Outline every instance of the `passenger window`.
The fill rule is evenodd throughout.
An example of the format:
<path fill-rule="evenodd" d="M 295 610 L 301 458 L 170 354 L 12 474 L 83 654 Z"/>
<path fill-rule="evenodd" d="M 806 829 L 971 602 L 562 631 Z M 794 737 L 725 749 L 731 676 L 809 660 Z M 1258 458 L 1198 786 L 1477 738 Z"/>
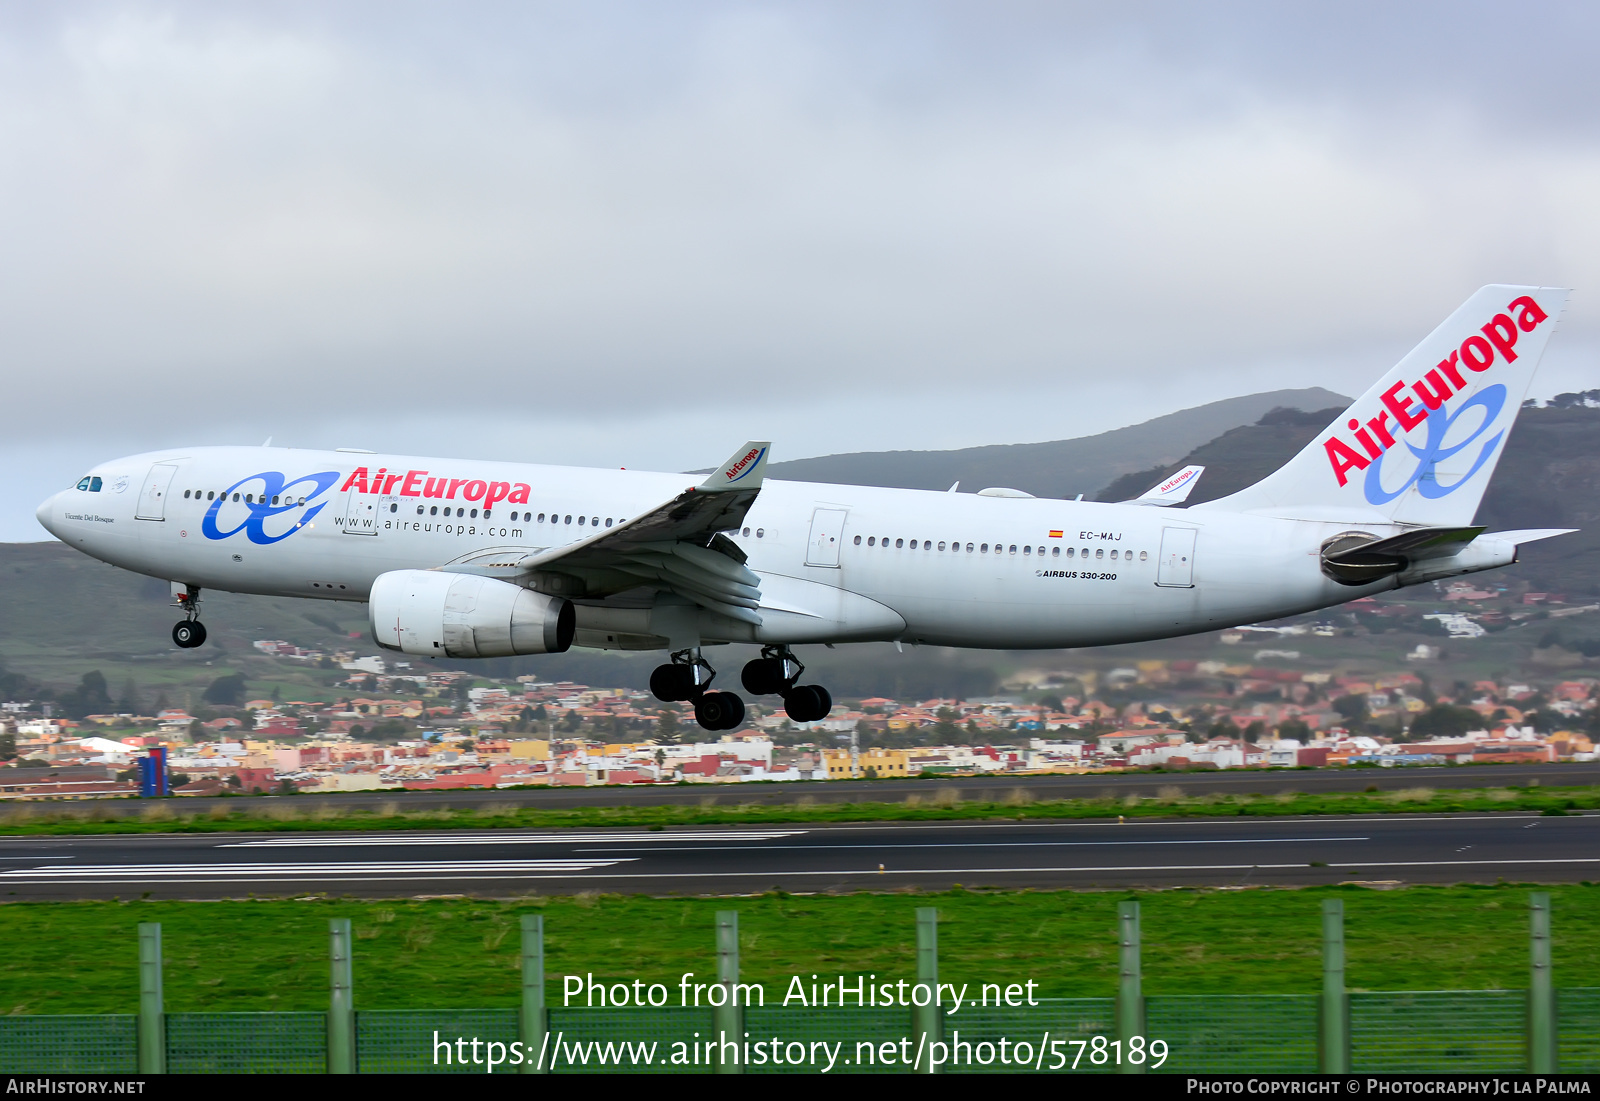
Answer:
<path fill-rule="evenodd" d="M 1113 549 L 1110 553 L 1110 557 L 1112 561 L 1118 560 L 1119 556 L 1119 552 L 1117 549 Z"/>
<path fill-rule="evenodd" d="M 184 499 L 189 499 L 191 495 L 190 490 L 185 490 L 183 495 Z"/>
<path fill-rule="evenodd" d="M 1032 551 L 1031 545 L 1023 546 L 1023 553 L 1027 555 L 1031 555 Z"/>
<path fill-rule="evenodd" d="M 1103 558 L 1105 554 L 1104 548 L 1100 548 L 1096 550 L 1096 555 L 1095 555 L 1097 559 Z"/>
<path fill-rule="evenodd" d="M 305 503 L 305 497 L 300 497 L 296 502 L 298 506 L 303 506 Z"/>
<path fill-rule="evenodd" d="M 478 518 L 478 510 L 475 508 L 470 511 L 470 518 Z"/>
<path fill-rule="evenodd" d="M 280 503 L 280 498 L 277 494 L 272 499 L 272 504 L 275 506 Z"/>
<path fill-rule="evenodd" d="M 391 503 L 391 513 L 397 513 L 398 509 L 398 503 Z"/>
<path fill-rule="evenodd" d="M 1066 550 L 1066 557 L 1070 559 L 1075 558 L 1075 548 L 1069 547 Z"/>
<path fill-rule="evenodd" d="M 591 526 L 599 526 L 600 521 L 600 517 L 593 517 L 591 520 Z"/>
<path fill-rule="evenodd" d="M 1148 551 L 1141 551 L 1139 555 L 1139 560 L 1143 562 L 1148 560 Z"/>
<path fill-rule="evenodd" d="M 897 538 L 895 542 L 896 549 L 902 549 L 904 545 L 904 540 Z"/>
<path fill-rule="evenodd" d="M 946 543 L 943 541 L 939 541 L 937 549 L 942 552 L 946 549 Z"/>
<path fill-rule="evenodd" d="M 1016 545 L 1010 545 L 1010 554 L 1015 555 L 1018 549 Z"/>
<path fill-rule="evenodd" d="M 437 506 L 432 506 L 429 510 L 429 515 L 433 515 L 436 516 L 438 512 Z"/>
<path fill-rule="evenodd" d="M 748 526 L 742 529 L 742 537 L 748 538 L 751 534 L 751 530 Z"/>
<path fill-rule="evenodd" d="M 241 495 L 235 491 L 232 496 L 233 502 L 238 503 L 241 499 Z"/>
<path fill-rule="evenodd" d="M 569 514 L 565 516 L 565 524 L 569 525 L 572 524 L 573 520 L 572 516 Z"/>
<path fill-rule="evenodd" d="M 756 528 L 756 536 L 758 539 L 763 538 L 764 534 L 764 529 L 760 528 Z"/>
<path fill-rule="evenodd" d="M 862 542 L 862 538 L 858 535 L 854 537 L 854 544 L 859 546 Z"/>
<path fill-rule="evenodd" d="M 613 522 L 611 518 L 607 518 L 605 522 L 605 527 L 609 529 L 612 526 Z"/>
<path fill-rule="evenodd" d="M 989 549 L 989 545 L 985 543 L 986 544 L 982 544 L 980 549 L 981 553 L 988 553 Z"/>
<path fill-rule="evenodd" d="M 579 516 L 578 521 L 579 526 L 584 526 L 586 522 L 586 518 L 582 516 Z"/>
<path fill-rule="evenodd" d="M 974 549 L 974 545 L 971 543 L 966 543 L 966 550 L 968 553 L 972 553 Z"/>
<path fill-rule="evenodd" d="M 869 537 L 867 544 L 870 547 L 876 546 L 877 541 L 875 537 Z"/>
<path fill-rule="evenodd" d="M 418 505 L 417 508 L 417 515 L 424 515 L 424 506 Z"/>
<path fill-rule="evenodd" d="M 1052 548 L 1052 557 L 1059 558 L 1061 555 L 1061 548 L 1058 546 Z"/>
<path fill-rule="evenodd" d="M 540 513 L 537 518 L 537 522 L 542 523 L 545 521 L 545 513 Z"/>

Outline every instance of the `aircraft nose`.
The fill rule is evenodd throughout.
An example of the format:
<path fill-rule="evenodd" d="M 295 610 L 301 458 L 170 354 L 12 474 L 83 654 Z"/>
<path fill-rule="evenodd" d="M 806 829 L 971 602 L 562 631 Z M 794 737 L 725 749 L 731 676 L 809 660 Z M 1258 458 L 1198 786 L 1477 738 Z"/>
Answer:
<path fill-rule="evenodd" d="M 53 535 L 59 536 L 54 523 L 58 513 L 58 502 L 61 495 L 58 493 L 45 500 L 36 511 L 36 518 L 41 525 Z"/>

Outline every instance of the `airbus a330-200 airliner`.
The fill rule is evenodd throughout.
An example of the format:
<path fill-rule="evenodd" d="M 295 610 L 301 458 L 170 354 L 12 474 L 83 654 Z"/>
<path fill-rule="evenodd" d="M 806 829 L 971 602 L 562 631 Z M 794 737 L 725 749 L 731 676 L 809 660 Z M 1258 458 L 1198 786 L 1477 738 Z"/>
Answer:
<path fill-rule="evenodd" d="M 659 699 L 694 702 L 698 722 L 711 731 L 739 726 L 746 710 L 738 694 L 716 690 L 704 648 L 719 643 L 759 644 L 761 656 L 742 666 L 742 685 L 752 695 L 779 695 L 794 721 L 817 721 L 832 708 L 825 687 L 803 684 L 794 646 L 889 641 L 981 648 L 1063 648 L 1159 639 L 1312 611 L 1375 593 L 1514 563 L 1520 545 L 1562 530 L 1487 532 L 1472 521 L 1568 292 L 1547 287 L 1483 287 L 1291 461 L 1258 483 L 1224 498 L 1181 508 L 1200 471 L 1189 467 L 1133 502 L 1105 503 L 1034 498 L 1010 489 L 944 493 L 765 479 L 770 445 L 749 442 L 698 485 L 677 474 L 422 458 L 362 451 L 235 447 L 176 448 L 106 462 L 38 507 L 38 521 L 64 543 L 106 562 L 170 582 L 184 617 L 172 630 L 178 647 L 201 646 L 203 590 L 367 602 L 375 644 L 411 656 L 455 659 L 554 653 L 576 646 L 667 651 L 650 684 Z"/>

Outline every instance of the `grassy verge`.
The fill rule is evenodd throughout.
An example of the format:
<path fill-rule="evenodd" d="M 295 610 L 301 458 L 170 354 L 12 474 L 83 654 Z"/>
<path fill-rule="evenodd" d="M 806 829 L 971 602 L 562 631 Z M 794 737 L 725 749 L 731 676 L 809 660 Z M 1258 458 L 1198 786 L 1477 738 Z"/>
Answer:
<path fill-rule="evenodd" d="M 663 899 L 601 895 L 499 902 L 452 899 L 381 901 L 327 899 L 172 902 L 16 903 L 0 906 L 0 935 L 8 947 L 0 966 L 0 1013 L 133 1013 L 137 1002 L 137 922 L 158 921 L 163 925 L 166 1000 L 169 1011 L 325 1009 L 327 998 L 327 919 L 348 916 L 355 930 L 356 1004 L 366 1008 L 514 1007 L 519 992 L 518 914 L 544 913 L 551 1004 L 560 1005 L 561 975 L 593 973 L 598 980 L 662 982 L 675 994 L 682 973 L 715 974 L 714 910 L 739 910 L 742 976 L 765 985 L 769 1005 L 781 1001 L 789 976 L 874 974 L 890 980 L 914 977 L 914 909 L 931 904 L 940 909 L 941 980 L 967 983 L 1036 981 L 1044 996 L 1111 996 L 1116 986 L 1116 903 L 1131 896 L 1142 901 L 1146 993 L 1315 993 L 1320 985 L 1320 898 L 1346 900 L 1349 983 L 1360 990 L 1526 988 L 1528 971 L 1527 888 L 1503 885 L 1486 887 L 1332 888 L 1077 893 L 980 891 L 796 896 L 775 893 L 735 899 Z M 1593 985 L 1600 968 L 1600 884 L 1547 887 L 1553 898 L 1555 971 L 1559 986 Z"/>
<path fill-rule="evenodd" d="M 906 796 L 901 802 L 809 803 L 766 805 L 738 802 L 738 789 L 708 792 L 697 806 L 541 808 L 502 803 L 470 808 L 405 811 L 400 801 L 374 801 L 369 809 L 309 808 L 292 799 L 265 801 L 243 798 L 200 811 L 187 809 L 182 799 L 153 801 L 138 816 L 120 817 L 110 805 L 50 803 L 16 805 L 0 814 L 0 835 L 118 834 L 469 828 L 654 827 L 700 825 L 968 820 L 1085 819 L 1097 818 L 1334 815 L 1407 812 L 1430 813 L 1516 811 L 1555 814 L 1600 810 L 1600 786 L 1440 790 L 1427 787 L 1343 794 L 1213 795 L 1189 797 L 1176 784 L 1162 788 L 1157 797 L 1129 796 L 1035 801 L 1022 786 L 999 801 L 963 801 L 954 787 Z"/>

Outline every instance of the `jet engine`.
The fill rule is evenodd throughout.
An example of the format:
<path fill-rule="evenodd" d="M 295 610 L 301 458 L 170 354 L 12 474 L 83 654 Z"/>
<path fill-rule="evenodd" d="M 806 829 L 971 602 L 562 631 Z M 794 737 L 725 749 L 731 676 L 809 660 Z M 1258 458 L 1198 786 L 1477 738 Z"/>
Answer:
<path fill-rule="evenodd" d="M 381 574 L 373 583 L 369 600 L 369 616 L 374 639 L 380 647 L 420 656 L 476 658 L 565 652 L 573 641 L 576 615 L 569 600 L 545 595 L 508 582 L 477 575 L 423 570 L 400 570 Z"/>

